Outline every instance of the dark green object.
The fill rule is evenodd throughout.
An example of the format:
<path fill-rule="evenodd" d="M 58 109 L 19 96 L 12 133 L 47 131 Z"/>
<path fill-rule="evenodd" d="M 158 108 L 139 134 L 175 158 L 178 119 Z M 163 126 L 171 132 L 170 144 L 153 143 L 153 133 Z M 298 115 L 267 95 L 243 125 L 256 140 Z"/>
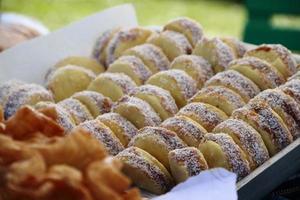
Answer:
<path fill-rule="evenodd" d="M 255 44 L 268 43 L 279 43 L 285 46 L 290 49 L 300 51 L 300 23 L 299 27 L 291 28 L 285 28 L 273 27 L 271 23 L 271 17 L 276 14 L 300 15 L 300 0 L 246 0 L 246 5 L 249 14 L 247 23 L 245 28 L 244 35 L 244 41 Z"/>

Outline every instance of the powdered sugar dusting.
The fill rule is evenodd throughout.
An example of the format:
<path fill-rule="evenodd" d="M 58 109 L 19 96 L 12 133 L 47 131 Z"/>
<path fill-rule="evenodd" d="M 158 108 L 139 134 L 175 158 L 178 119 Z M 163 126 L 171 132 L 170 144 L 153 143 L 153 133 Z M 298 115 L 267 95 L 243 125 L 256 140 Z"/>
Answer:
<path fill-rule="evenodd" d="M 296 79 L 300 80 L 300 71 L 297 71 L 294 75 L 289 78 L 288 81 L 293 80 L 291 79 Z"/>
<path fill-rule="evenodd" d="M 300 103 L 300 80 L 296 79 L 294 79 L 287 82 L 287 83 L 279 87 L 279 89 L 283 91 L 285 93 L 289 95 L 293 98 L 298 102 L 299 105 Z"/>
<path fill-rule="evenodd" d="M 138 130 L 133 124 L 117 113 L 108 113 L 101 115 L 96 119 L 104 123 L 107 122 L 111 121 L 118 125 L 121 130 L 122 128 L 122 131 L 124 134 L 128 139 L 129 142 L 135 135 L 136 135 Z"/>
<path fill-rule="evenodd" d="M 123 150 L 124 150 L 124 147 L 123 146 L 117 137 L 113 134 L 111 130 L 103 124 L 97 120 L 90 120 L 92 121 L 87 121 L 83 123 L 80 124 L 79 127 L 83 128 L 90 132 L 91 136 L 92 135 L 102 143 L 106 148 L 111 155 L 116 155 Z"/>
<path fill-rule="evenodd" d="M 242 157 L 241 149 L 236 145 L 231 137 L 226 134 L 222 133 L 220 133 L 214 134 L 210 133 L 205 135 L 205 139 L 213 141 L 220 145 L 221 148 L 226 155 L 228 159 L 227 160 L 230 166 L 232 171 L 237 174 L 239 180 L 241 179 L 250 173 L 250 167 L 248 161 Z"/>
<path fill-rule="evenodd" d="M 114 113 L 117 110 L 118 106 L 125 105 L 128 107 L 135 107 L 144 117 L 144 125 L 147 126 L 156 126 L 160 124 L 161 122 L 161 120 L 159 116 L 158 115 L 148 103 L 138 98 L 134 97 L 124 96 L 114 105 L 112 110 L 113 110 Z"/>
<path fill-rule="evenodd" d="M 252 98 L 257 95 L 260 91 L 260 90 L 255 83 L 254 83 L 249 79 L 238 72 L 233 70 L 226 70 L 228 71 L 221 72 L 217 74 L 207 81 L 205 85 L 208 86 L 215 85 L 219 85 L 227 87 L 233 90 L 241 95 L 246 102 L 247 102 Z"/>
<path fill-rule="evenodd" d="M 171 179 L 169 174 L 165 174 L 165 172 L 161 170 L 159 166 L 156 165 L 152 160 L 145 158 L 141 152 L 138 151 L 144 151 L 135 147 L 129 147 L 117 155 L 116 158 L 119 159 L 127 164 L 140 171 L 144 174 L 149 177 L 149 179 L 153 181 L 157 186 L 159 189 L 165 192 L 169 190 L 173 185 L 173 183 Z"/>
<path fill-rule="evenodd" d="M 148 94 L 153 95 L 159 98 L 161 103 L 162 103 L 163 108 L 169 112 L 173 115 L 177 113 L 178 111 L 178 109 L 174 99 L 171 95 L 170 92 L 154 85 L 144 85 L 134 89 L 130 95 L 135 95 L 139 93 Z"/>
<path fill-rule="evenodd" d="M 161 33 L 162 37 L 165 37 L 172 41 L 175 46 L 179 49 L 181 53 L 179 54 L 191 54 L 192 50 L 192 46 L 191 45 L 187 39 L 183 34 L 177 32 L 171 31 L 166 30 Z"/>
<path fill-rule="evenodd" d="M 61 106 L 67 110 L 71 115 L 74 119 L 76 124 L 79 124 L 83 122 L 88 120 L 92 120 L 93 118 L 85 106 L 79 101 L 75 99 L 69 98 L 59 102 L 58 105 Z"/>
<path fill-rule="evenodd" d="M 234 119 L 228 119 L 216 126 L 213 132 L 218 133 L 228 133 L 227 129 L 228 130 L 229 130 L 231 134 L 234 134 L 240 141 L 241 147 L 246 153 L 250 155 L 256 166 L 256 167 L 259 166 L 269 159 L 269 154 L 263 141 L 261 137 L 257 131 L 249 125 L 246 123 L 240 120 Z"/>
<path fill-rule="evenodd" d="M 208 169 L 208 166 L 203 156 L 199 150 L 197 148 L 193 147 L 186 147 L 186 148 L 171 150 L 173 151 L 169 152 L 169 159 L 172 160 L 178 165 L 182 167 L 187 171 L 189 176 L 194 176 L 200 173 L 200 172 Z"/>
<path fill-rule="evenodd" d="M 24 84 L 24 82 L 17 80 L 10 80 L 6 82 L 5 82 L 0 85 L 0 106 L 4 106 L 8 96 L 9 96 L 11 92 L 16 89 L 20 86 Z"/>

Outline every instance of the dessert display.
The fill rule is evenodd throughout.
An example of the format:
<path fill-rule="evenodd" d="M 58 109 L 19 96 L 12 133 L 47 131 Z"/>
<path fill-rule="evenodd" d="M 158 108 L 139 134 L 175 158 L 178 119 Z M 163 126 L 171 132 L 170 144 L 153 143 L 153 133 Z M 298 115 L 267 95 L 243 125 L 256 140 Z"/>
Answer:
<path fill-rule="evenodd" d="M 210 39 L 206 38 L 204 38 L 199 42 L 198 42 L 193 51 L 194 56 L 195 55 L 202 56 L 203 58 L 207 60 L 212 67 L 215 73 L 222 71 L 223 71 L 228 68 L 228 64 L 234 59 L 234 53 L 229 46 L 224 43 L 220 38 L 214 38 Z"/>
<path fill-rule="evenodd" d="M 193 55 L 183 55 L 176 57 L 171 64 L 170 68 L 173 69 L 177 69 L 182 70 L 184 71 L 196 81 L 197 85 L 198 88 L 202 88 L 207 80 L 212 77 L 214 72 L 213 71 L 210 65 L 206 60 L 199 56 Z"/>
<path fill-rule="evenodd" d="M 138 57 L 132 56 L 122 56 L 116 60 L 111 64 L 109 66 L 107 70 L 107 72 L 116 73 L 123 73 L 129 76 L 138 86 L 143 84 L 152 74 L 152 73 L 148 68 Z"/>
<path fill-rule="evenodd" d="M 229 116 L 230 116 L 235 109 L 242 107 L 245 103 L 241 96 L 235 92 L 225 87 L 221 86 L 207 86 L 209 87 L 205 87 L 196 93 L 190 100 L 192 102 L 200 102 L 209 104 L 214 106 L 220 109 Z"/>
<path fill-rule="evenodd" d="M 182 106 L 186 105 L 188 99 L 192 97 L 196 92 L 197 91 L 196 84 L 196 83 L 188 74 L 181 70 L 171 69 L 172 70 L 162 71 L 153 75 L 147 80 L 146 84 L 155 85 L 169 91 L 174 99 L 178 107 L 179 108 L 184 107 Z"/>
<path fill-rule="evenodd" d="M 133 90 L 132 91 L 130 95 L 141 99 L 147 102 L 152 107 L 162 120 L 164 120 L 175 115 L 178 111 L 178 108 L 173 97 L 171 96 L 170 92 L 154 85 L 144 85 L 139 87 L 138 87 Z"/>
<path fill-rule="evenodd" d="M 281 45 L 262 45 L 250 48 L 242 42 L 233 38 L 210 38 L 204 35 L 201 24 L 189 18 L 178 18 L 167 23 L 160 32 L 140 27 L 117 27 L 103 33 L 95 42 L 91 57 L 71 56 L 61 60 L 49 69 L 45 79 L 46 88 L 16 80 L 0 83 L 0 199 L 59 199 L 58 195 L 65 195 L 67 199 L 141 199 L 138 189 L 130 188 L 131 184 L 154 194 L 162 194 L 168 192 L 174 185 L 211 168 L 221 167 L 236 173 L 239 181 L 290 144 L 300 136 L 300 87 L 299 72 L 296 72 L 296 63 L 290 51 Z M 122 170 L 128 177 L 123 175 Z"/>
<path fill-rule="evenodd" d="M 187 179 L 192 176 L 198 175 L 201 171 L 209 169 L 206 161 L 203 155 L 197 148 L 193 147 L 185 147 L 187 148 L 176 149 L 169 152 L 168 157 L 169 158 L 170 168 L 172 175 L 177 183 L 183 182 Z"/>
<path fill-rule="evenodd" d="M 99 75 L 91 82 L 87 88 L 87 90 L 89 90 L 97 92 L 102 94 L 107 97 L 109 97 L 112 101 L 116 101 L 120 99 L 123 95 L 128 94 L 131 90 L 135 88 L 136 86 L 135 82 L 128 76 L 122 73 L 110 73 L 106 72 L 108 73 L 103 73 Z"/>

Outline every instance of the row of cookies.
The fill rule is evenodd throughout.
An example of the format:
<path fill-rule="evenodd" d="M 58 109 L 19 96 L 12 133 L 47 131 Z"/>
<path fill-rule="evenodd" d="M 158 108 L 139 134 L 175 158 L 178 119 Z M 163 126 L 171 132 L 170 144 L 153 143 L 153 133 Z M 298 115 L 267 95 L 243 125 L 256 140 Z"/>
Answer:
<path fill-rule="evenodd" d="M 219 167 L 223 167 L 236 173 L 240 179 L 245 176 L 268 159 L 269 155 L 273 155 L 294 140 L 290 137 L 293 128 L 295 134 L 299 131 L 297 114 L 299 107 L 291 98 L 281 92 L 279 95 L 272 95 L 279 89 L 262 91 L 266 89 L 274 88 L 284 83 L 289 75 L 284 76 L 278 69 L 286 69 L 281 66 L 287 64 L 284 59 L 293 59 L 291 53 L 284 47 L 277 45 L 263 45 L 246 53 L 257 52 L 269 48 L 270 55 L 265 55 L 265 61 L 252 56 L 248 56 L 230 63 L 227 70 L 219 73 L 206 82 L 205 87 L 190 99 L 190 103 L 180 109 L 176 116 L 167 119 L 158 127 L 147 127 L 138 131 L 141 132 L 131 140 L 129 148 L 117 155 L 126 165 L 125 172 L 129 174 L 140 187 L 155 193 L 163 193 L 175 183 L 170 177 L 174 178 L 176 182 L 181 182 L 190 176 L 195 175 L 204 169 Z M 244 118 L 249 115 L 240 111 L 252 105 L 263 109 L 267 107 L 256 103 L 261 98 L 269 101 L 269 106 L 273 107 L 267 110 L 272 111 L 265 116 L 264 112 L 257 114 L 251 123 Z M 264 135 L 263 128 L 255 126 L 258 119 L 263 120 L 261 126 L 269 128 L 269 134 L 278 134 L 278 140 L 285 141 L 275 149 L 270 143 L 270 139 Z M 291 66 L 285 66 L 288 73 L 292 74 L 295 70 L 295 64 L 292 60 Z M 286 107 L 286 102 L 281 104 L 272 98 L 288 99 L 290 107 Z M 156 177 L 153 173 L 158 173 L 158 169 L 161 169 L 160 174 L 164 179 L 157 182 Z M 277 66 L 272 63 L 270 54 L 274 54 L 273 59 L 282 64 Z M 290 123 L 290 131 L 282 121 L 287 119 Z M 143 165 L 150 165 L 157 170 L 153 171 Z M 143 184 L 141 180 L 142 175 L 148 185 Z M 271 126 L 275 121 L 279 124 L 275 128 Z M 273 116 L 275 110 L 283 120 L 277 116 Z M 276 51 L 280 47 L 280 53 Z M 281 135 L 277 132 L 286 133 Z M 284 56 L 279 54 L 285 52 Z M 269 121 L 271 115 L 273 120 Z M 232 119 L 227 118 L 232 115 Z M 138 180 L 134 179 L 139 176 Z M 294 111 L 290 111 L 293 107 Z"/>

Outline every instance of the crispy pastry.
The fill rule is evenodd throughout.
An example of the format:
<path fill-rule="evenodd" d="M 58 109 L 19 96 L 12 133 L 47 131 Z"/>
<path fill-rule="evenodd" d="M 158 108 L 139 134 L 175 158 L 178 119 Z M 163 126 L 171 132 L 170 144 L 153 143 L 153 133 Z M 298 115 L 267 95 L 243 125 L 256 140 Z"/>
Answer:
<path fill-rule="evenodd" d="M 7 99 L 10 95 L 11 92 L 16 89 L 20 86 L 26 83 L 23 82 L 18 80 L 10 80 L 5 82 L 1 84 L 0 85 L 0 104 L 4 109 L 5 102 L 6 104 Z"/>
<path fill-rule="evenodd" d="M 289 81 L 283 85 L 279 87 L 279 89 L 296 100 L 299 105 L 300 103 L 300 80 L 296 79 L 294 79 Z"/>
<path fill-rule="evenodd" d="M 195 94 L 197 90 L 196 86 L 196 82 L 186 73 L 185 72 L 180 70 L 173 69 L 171 70 L 163 71 L 155 74 L 150 77 L 146 83 L 146 84 L 155 85 L 164 89 L 170 92 L 174 99 L 179 109 L 180 108 L 187 104 L 187 100 Z"/>
<path fill-rule="evenodd" d="M 182 55 L 177 57 L 176 57 L 171 64 L 170 68 L 173 69 L 179 69 L 184 71 L 189 75 L 196 81 L 197 85 L 198 88 L 202 88 L 207 80 L 213 76 L 213 70 L 209 63 L 206 60 L 199 56 L 193 55 Z"/>
<path fill-rule="evenodd" d="M 95 91 L 100 93 L 107 97 L 109 97 L 112 101 L 116 101 L 126 94 L 128 94 L 131 90 L 135 88 L 136 86 L 135 82 L 128 76 L 122 73 L 107 73 L 109 72 L 101 74 L 100 75 L 96 77 L 96 79 L 91 82 L 87 89 L 88 90 Z"/>
<path fill-rule="evenodd" d="M 246 45 L 242 42 L 236 38 L 232 37 L 221 37 L 220 39 L 231 48 L 234 53 L 236 59 L 237 58 L 242 58 L 246 52 L 247 50 Z"/>
<path fill-rule="evenodd" d="M 208 166 L 206 161 L 203 155 L 197 148 L 193 147 L 185 147 L 187 148 L 176 149 L 169 152 L 168 156 L 170 165 L 171 173 L 177 183 L 183 182 L 187 179 L 192 176 L 198 175 L 201 172 L 208 169 Z"/>

